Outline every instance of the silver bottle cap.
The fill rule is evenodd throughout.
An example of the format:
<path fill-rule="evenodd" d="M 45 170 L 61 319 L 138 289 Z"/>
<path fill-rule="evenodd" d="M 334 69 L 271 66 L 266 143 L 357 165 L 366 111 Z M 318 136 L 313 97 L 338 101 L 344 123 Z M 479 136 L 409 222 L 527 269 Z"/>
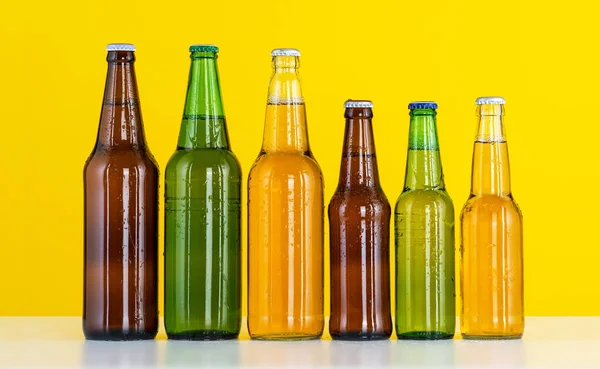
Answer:
<path fill-rule="evenodd" d="M 481 97 L 477 98 L 475 103 L 476 105 L 493 104 L 497 104 L 504 105 L 506 100 L 502 97 L 495 96 L 491 96 L 489 97 Z"/>
<path fill-rule="evenodd" d="M 300 55 L 300 51 L 296 49 L 290 48 L 279 48 L 272 50 L 271 55 L 271 56 L 275 57 L 276 56 L 290 56 L 299 57 Z"/>
<path fill-rule="evenodd" d="M 371 101 L 367 100 L 347 100 L 344 104 L 344 108 L 373 108 L 373 104 Z"/>
<path fill-rule="evenodd" d="M 135 46 L 132 44 L 118 43 L 114 43 L 116 44 L 108 44 L 106 48 L 107 53 L 108 52 L 113 51 L 128 51 L 135 52 L 136 50 Z"/>

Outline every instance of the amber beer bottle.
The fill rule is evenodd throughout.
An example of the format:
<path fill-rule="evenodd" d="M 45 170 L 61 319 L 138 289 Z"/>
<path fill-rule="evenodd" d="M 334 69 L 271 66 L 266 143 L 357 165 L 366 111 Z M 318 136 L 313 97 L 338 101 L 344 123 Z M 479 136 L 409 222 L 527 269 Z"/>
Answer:
<path fill-rule="evenodd" d="M 389 239 L 391 207 L 380 185 L 376 158 L 372 124 L 372 110 L 373 104 L 369 101 L 348 100 L 345 104 L 346 126 L 338 187 L 329 204 L 330 238 L 330 252 L 331 310 L 329 328 L 332 339 L 353 340 L 386 339 L 391 335 L 392 329 L 390 306 Z"/>
<path fill-rule="evenodd" d="M 158 323 L 157 297 L 158 207 L 158 166 L 148 148 L 145 140 L 134 68 L 134 46 L 127 44 L 112 44 L 107 47 L 108 70 L 96 146 L 84 166 L 84 288 L 83 330 L 86 338 L 97 340 L 128 340 L 153 339 L 157 333 Z"/>
<path fill-rule="evenodd" d="M 461 335 L 467 339 L 517 339 L 522 336 L 524 329 L 523 237 L 523 220 L 521 211 L 514 199 L 511 189 L 508 148 L 505 133 L 503 118 L 505 110 L 505 100 L 500 97 L 481 97 L 476 100 L 478 121 L 478 129 L 473 151 L 471 193 L 461 212 L 460 283 L 462 300 L 461 321 Z"/>
<path fill-rule="evenodd" d="M 248 183 L 248 330 L 252 339 L 291 340 L 317 338 L 321 336 L 324 324 L 323 299 L 323 184 L 321 171 L 309 148 L 305 110 L 298 70 L 300 52 L 295 49 L 277 49 L 272 52 L 274 70 L 269 84 L 262 150 L 250 171 Z"/>

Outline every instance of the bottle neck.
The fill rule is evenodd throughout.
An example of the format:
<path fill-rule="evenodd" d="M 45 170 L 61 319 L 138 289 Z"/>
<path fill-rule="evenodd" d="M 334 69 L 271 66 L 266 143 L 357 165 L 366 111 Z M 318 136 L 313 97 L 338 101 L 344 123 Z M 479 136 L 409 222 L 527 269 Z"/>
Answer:
<path fill-rule="evenodd" d="M 110 51 L 107 56 L 108 68 L 100 122 L 97 140 L 97 148 L 113 148 L 128 149 L 135 148 L 144 149 L 146 145 L 145 140 L 134 65 L 135 57 L 133 52 L 127 51 Z"/>
<path fill-rule="evenodd" d="M 367 108 L 350 108 L 345 111 L 346 123 L 344 139 L 344 144 L 341 162 L 340 174 L 338 187 L 339 189 L 362 188 L 370 188 L 375 189 L 379 187 L 379 179 L 372 125 L 372 110 Z"/>
<path fill-rule="evenodd" d="M 292 56 L 275 56 L 273 60 L 274 71 L 269 82 L 268 98 L 262 148 L 262 152 L 300 152 L 309 153 L 310 149 L 308 139 L 305 108 L 298 71 L 300 58 Z"/>
<path fill-rule="evenodd" d="M 229 149 L 229 143 L 221 94 L 217 64 L 217 54 L 213 52 L 192 52 L 190 70 L 184 111 L 179 135 L 178 148 L 183 149 L 197 149 L 208 148 Z"/>
<path fill-rule="evenodd" d="M 508 151 L 502 119 L 503 115 L 503 105 L 479 105 L 478 110 L 479 124 L 474 146 L 471 192 L 474 195 L 485 195 L 510 196 L 511 191 L 510 186 L 510 176 Z"/>
<path fill-rule="evenodd" d="M 445 189 L 438 141 L 436 122 L 436 112 L 432 109 L 414 109 L 410 114 L 409 142 L 405 180 L 405 190 L 424 189 Z"/>

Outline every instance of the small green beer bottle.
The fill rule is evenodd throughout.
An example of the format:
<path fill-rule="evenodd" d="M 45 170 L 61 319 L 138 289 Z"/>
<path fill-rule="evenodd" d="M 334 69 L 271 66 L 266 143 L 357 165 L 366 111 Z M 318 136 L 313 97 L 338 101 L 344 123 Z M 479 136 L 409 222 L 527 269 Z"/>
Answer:
<path fill-rule="evenodd" d="M 165 183 L 165 327 L 169 339 L 200 340 L 229 339 L 238 337 L 241 321 L 241 251 L 240 226 L 241 170 L 237 159 L 230 149 L 220 89 L 217 65 L 217 47 L 210 45 L 195 45 L 190 47 L 191 65 L 186 100 L 177 149 L 168 162 Z"/>
<path fill-rule="evenodd" d="M 395 211 L 396 268 L 396 332 L 399 339 L 448 339 L 453 337 L 455 328 L 454 249 L 454 210 L 452 201 L 445 189 L 437 135 L 436 120 L 437 103 L 432 102 L 414 102 L 409 104 L 410 118 L 409 144 L 404 189 L 396 204 Z"/>

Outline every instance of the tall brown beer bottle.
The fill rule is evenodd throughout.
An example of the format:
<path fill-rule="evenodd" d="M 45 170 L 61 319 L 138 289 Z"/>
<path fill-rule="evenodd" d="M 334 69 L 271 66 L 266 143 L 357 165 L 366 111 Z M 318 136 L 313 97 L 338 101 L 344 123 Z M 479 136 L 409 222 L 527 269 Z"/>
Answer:
<path fill-rule="evenodd" d="M 130 340 L 153 339 L 157 333 L 158 323 L 157 297 L 158 293 L 157 277 L 158 265 L 158 168 L 145 140 L 134 67 L 134 46 L 126 44 L 112 44 L 107 47 L 108 70 L 96 146 L 84 166 L 84 292 L 83 331 L 86 338 L 96 340 Z"/>

